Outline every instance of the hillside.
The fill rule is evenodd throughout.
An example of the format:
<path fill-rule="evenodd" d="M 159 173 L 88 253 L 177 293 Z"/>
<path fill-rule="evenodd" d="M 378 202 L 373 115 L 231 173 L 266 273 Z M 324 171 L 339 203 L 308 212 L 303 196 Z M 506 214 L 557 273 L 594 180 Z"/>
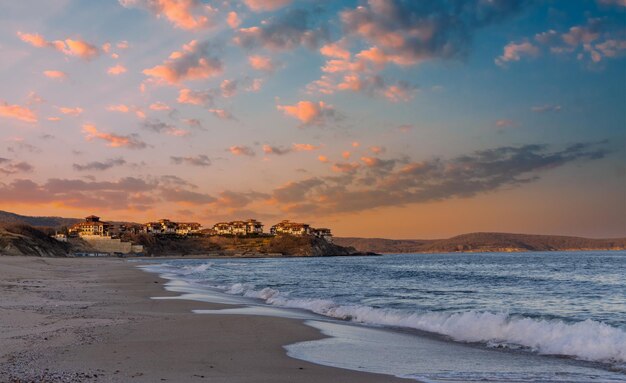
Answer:
<path fill-rule="evenodd" d="M 0 224 L 23 225 L 27 225 L 35 227 L 43 227 L 58 228 L 64 226 L 68 226 L 81 221 L 81 219 L 57 217 L 46 217 L 48 216 L 37 217 L 25 216 L 0 210 Z"/>
<path fill-rule="evenodd" d="M 593 250 L 626 250 L 626 238 L 606 239 L 593 239 L 578 237 L 543 235 L 536 235 L 501 233 L 471 233 L 440 240 L 398 240 L 367 238 L 335 238 L 335 243 L 342 246 L 352 246 L 358 251 L 371 251 L 379 253 L 428 253 L 451 252 L 504 252 L 537 251 Z"/>
<path fill-rule="evenodd" d="M 25 225 L 5 225 L 0 225 L 0 255 L 29 255 L 51 257 L 66 257 L 70 251 L 70 244 L 63 243 L 51 238 L 45 233 L 35 228 Z"/>
<path fill-rule="evenodd" d="M 299 257 L 316 256 L 359 255 L 353 248 L 347 248 L 331 244 L 322 239 L 313 237 L 302 237 L 284 236 L 268 237 L 264 236 L 254 237 L 224 237 L 220 236 L 202 237 L 189 237 L 185 238 L 164 236 L 159 237 L 143 234 L 125 236 L 125 239 L 144 246 L 147 255 L 162 256 L 207 255 L 218 256 L 252 257 L 291 256 Z"/>

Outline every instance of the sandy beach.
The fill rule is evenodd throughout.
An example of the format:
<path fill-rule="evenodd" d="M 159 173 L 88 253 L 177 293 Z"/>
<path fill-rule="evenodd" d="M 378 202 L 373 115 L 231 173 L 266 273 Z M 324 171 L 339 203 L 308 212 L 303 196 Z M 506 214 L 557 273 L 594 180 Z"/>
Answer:
<path fill-rule="evenodd" d="M 164 280 L 137 269 L 126 261 L 119 259 L 74 259 L 19 257 L 0 257 L 0 382 L 129 382 L 156 382 L 160 381 L 189 382 L 380 382 L 407 381 L 389 376 L 364 373 L 316 365 L 287 357 L 282 346 L 294 342 L 321 338 L 320 332 L 296 320 L 272 317 L 233 315 L 200 315 L 191 313 L 191 309 L 218 309 L 225 306 L 185 300 L 151 300 L 149 297 L 174 295 L 162 288 Z"/>

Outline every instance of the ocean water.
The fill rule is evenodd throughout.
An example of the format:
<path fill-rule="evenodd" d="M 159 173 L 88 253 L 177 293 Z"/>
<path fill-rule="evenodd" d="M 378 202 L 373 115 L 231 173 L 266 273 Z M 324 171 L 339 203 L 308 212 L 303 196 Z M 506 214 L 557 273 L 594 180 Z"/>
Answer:
<path fill-rule="evenodd" d="M 187 294 L 186 298 L 242 305 L 246 307 L 227 310 L 206 310 L 200 314 L 236 314 L 289 316 L 306 320 L 308 324 L 329 335 L 328 339 L 285 346 L 290 356 L 322 364 L 382 373 L 436 382 L 486 381 L 513 382 L 626 381 L 626 252 L 551 252 L 547 253 L 411 254 L 364 257 L 183 260 L 165 260 L 142 268 L 158 273 L 171 280 L 167 288 Z"/>

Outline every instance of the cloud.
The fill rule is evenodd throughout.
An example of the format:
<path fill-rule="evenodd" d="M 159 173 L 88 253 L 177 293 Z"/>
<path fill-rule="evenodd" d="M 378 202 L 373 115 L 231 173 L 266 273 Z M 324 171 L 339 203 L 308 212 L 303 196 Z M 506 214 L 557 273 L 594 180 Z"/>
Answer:
<path fill-rule="evenodd" d="M 126 162 L 123 158 L 119 157 L 118 158 L 114 158 L 103 161 L 95 161 L 89 162 L 85 164 L 80 164 L 74 163 L 73 168 L 78 171 L 102 171 L 107 170 L 114 167 L 119 166 L 126 164 Z"/>
<path fill-rule="evenodd" d="M 32 204 L 53 204 L 57 206 L 62 206 L 81 209 L 101 209 L 121 211 L 138 210 L 145 210 L 158 202 L 160 199 L 155 197 L 166 187 L 155 181 L 146 181 L 142 179 L 131 177 L 127 177 L 112 181 L 99 182 L 94 180 L 88 181 L 77 179 L 63 179 L 53 178 L 44 183 L 40 184 L 28 179 L 19 179 L 7 184 L 0 182 L 0 200 L 15 203 Z"/>
<path fill-rule="evenodd" d="M 162 102 L 156 102 L 151 104 L 150 103 L 149 109 L 156 111 L 160 111 L 169 110 L 171 109 L 168 105 Z"/>
<path fill-rule="evenodd" d="M 348 37 L 352 36 L 361 38 L 377 49 L 378 57 L 382 63 L 391 62 L 398 65 L 414 65 L 426 60 L 437 58 L 444 59 L 453 59 L 466 57 L 470 49 L 473 36 L 476 30 L 505 20 L 518 13 L 532 1 L 500 0 L 485 1 L 481 0 L 469 0 L 462 3 L 410 1 L 404 0 L 369 0 L 366 4 L 341 12 L 341 21 Z"/>
<path fill-rule="evenodd" d="M 42 35 L 17 32 L 18 35 L 21 40 L 37 48 L 52 48 L 68 56 L 75 56 L 83 59 L 90 60 L 96 57 L 100 54 L 100 50 L 94 45 L 82 40 L 67 39 L 63 40 L 47 41 Z"/>
<path fill-rule="evenodd" d="M 331 167 L 332 171 L 340 173 L 349 173 L 353 174 L 359 169 L 361 165 L 358 163 L 354 163 L 356 162 L 350 163 L 345 162 L 343 163 L 336 163 Z"/>
<path fill-rule="evenodd" d="M 405 81 L 399 81 L 389 85 L 381 76 L 374 74 L 359 64 L 349 63 L 345 64 L 342 60 L 330 60 L 322 70 L 330 74 L 324 75 L 319 79 L 307 85 L 307 90 L 311 93 L 318 92 L 324 94 L 332 94 L 339 91 L 351 91 L 357 93 L 361 93 L 371 96 L 377 96 L 385 98 L 392 102 L 407 102 L 413 99 L 418 89 L 416 86 Z M 334 66 L 329 69 L 329 65 Z"/>
<path fill-rule="evenodd" d="M 500 128 L 505 128 L 518 126 L 516 122 L 509 119 L 498 119 L 500 120 L 496 120 L 495 125 Z"/>
<path fill-rule="evenodd" d="M 495 59 L 495 63 L 500 66 L 505 66 L 508 62 L 515 61 L 519 61 L 522 57 L 526 56 L 531 57 L 535 57 L 539 55 L 539 51 L 538 47 L 527 41 L 523 41 L 525 42 L 517 43 L 511 42 L 504 47 L 504 51 L 502 55 Z"/>
<path fill-rule="evenodd" d="M 164 188 L 161 193 L 161 196 L 167 201 L 180 203 L 188 205 L 196 205 L 209 204 L 215 202 L 217 199 L 208 194 L 191 191 L 186 190 L 178 188 Z"/>
<path fill-rule="evenodd" d="M 191 30 L 204 28 L 210 26 L 211 18 L 216 11 L 211 7 L 203 4 L 197 0 L 119 0 L 119 3 L 126 8 L 140 8 L 147 9 L 158 17 L 164 17 L 176 27 L 182 29 Z"/>
<path fill-rule="evenodd" d="M 332 169 L 339 172 L 339 176 L 316 177 L 288 183 L 275 189 L 272 194 L 272 201 L 280 206 L 284 211 L 305 214 L 329 214 L 362 211 L 387 206 L 398 206 L 457 198 L 466 198 L 500 189 L 520 186 L 538 180 L 541 174 L 554 168 L 578 161 L 588 161 L 602 158 L 609 153 L 604 143 L 578 143 L 560 150 L 550 150 L 546 145 L 527 145 L 516 147 L 505 146 L 476 152 L 448 159 L 436 158 L 419 162 L 391 159 L 386 160 L 370 157 L 360 158 L 364 166 L 348 163 L 335 164 Z"/>
<path fill-rule="evenodd" d="M 212 51 L 214 48 L 208 41 L 200 42 L 193 40 L 182 47 L 182 50 L 173 52 L 163 64 L 155 66 L 151 68 L 143 70 L 143 73 L 158 82 L 170 84 L 177 84 L 183 81 L 202 80 L 221 74 L 223 69 L 223 64 L 219 57 L 215 56 Z"/>
<path fill-rule="evenodd" d="M 266 154 L 284 155 L 289 153 L 292 152 L 292 148 L 286 148 L 277 146 L 273 146 L 269 145 L 265 144 L 267 145 L 263 145 L 263 152 Z"/>
<path fill-rule="evenodd" d="M 168 135 L 180 137 L 186 136 L 190 134 L 190 132 L 186 130 L 177 128 L 176 126 L 163 122 L 157 119 L 150 119 L 142 123 L 142 127 L 153 132 L 160 133 L 164 133 Z"/>
<path fill-rule="evenodd" d="M 319 155 L 318 158 L 319 161 L 323 163 L 326 163 L 330 162 L 329 158 L 327 156 L 323 155 Z"/>
<path fill-rule="evenodd" d="M 14 161 L 4 158 L 0 157 L 0 174 L 9 175 L 28 173 L 33 171 L 34 167 L 28 163 L 23 161 Z"/>
<path fill-rule="evenodd" d="M 55 70 L 46 70 L 42 73 L 47 77 L 53 79 L 66 80 L 68 77 L 67 73 L 61 71 Z"/>
<path fill-rule="evenodd" d="M 230 151 L 233 155 L 240 156 L 247 156 L 252 157 L 256 155 L 256 154 L 253 149 L 247 146 L 235 145 L 236 146 L 232 146 L 227 150 Z"/>
<path fill-rule="evenodd" d="M 143 149 L 147 147 L 146 143 L 140 140 L 139 136 L 135 134 L 127 135 L 119 135 L 110 133 L 100 132 L 94 124 L 83 124 L 82 130 L 87 141 L 100 140 L 107 142 L 107 146 L 116 148 L 121 147 L 125 147 L 131 149 Z"/>
<path fill-rule="evenodd" d="M 237 29 L 240 25 L 241 24 L 241 20 L 238 15 L 237 12 L 232 11 L 228 13 L 227 18 L 226 20 L 228 25 L 233 29 Z"/>
<path fill-rule="evenodd" d="M 116 76 L 124 73 L 127 72 L 127 68 L 120 64 L 117 64 L 117 65 L 110 67 L 107 70 L 107 74 L 111 75 L 112 76 Z"/>
<path fill-rule="evenodd" d="M 183 157 L 171 156 L 170 158 L 172 163 L 179 165 L 184 164 L 201 167 L 206 167 L 211 166 L 211 161 L 208 156 L 204 155 L 200 155 L 196 156 L 191 156 Z"/>
<path fill-rule="evenodd" d="M 128 113 L 133 112 L 138 118 L 142 119 L 146 118 L 146 116 L 143 110 L 137 106 L 121 104 L 116 104 L 118 105 L 113 105 L 107 106 L 106 110 L 111 112 Z"/>
<path fill-rule="evenodd" d="M 272 73 L 276 70 L 277 66 L 270 57 L 258 55 L 253 55 L 248 57 L 249 63 L 253 69 L 269 73 Z"/>
<path fill-rule="evenodd" d="M 534 106 L 530 110 L 536 113 L 556 112 L 560 112 L 563 108 L 559 105 L 551 104 L 544 104 L 546 105 Z"/>
<path fill-rule="evenodd" d="M 312 145 L 314 144 L 298 143 L 294 143 L 292 146 L 294 151 L 298 151 L 296 152 L 303 151 L 312 151 L 320 149 L 320 146 Z"/>
<path fill-rule="evenodd" d="M 350 59 L 351 55 L 350 51 L 345 48 L 345 40 L 338 41 L 340 42 L 330 43 L 325 45 L 320 48 L 320 53 L 325 56 L 334 58 L 338 58 L 346 61 Z"/>
<path fill-rule="evenodd" d="M 228 111 L 224 109 L 214 108 L 210 109 L 207 110 L 216 117 L 222 120 L 236 120 L 236 118 Z"/>
<path fill-rule="evenodd" d="M 65 115 L 69 115 L 74 117 L 78 117 L 79 116 L 83 113 L 83 109 L 79 107 L 58 107 L 59 112 Z"/>
<path fill-rule="evenodd" d="M 0 116 L 30 123 L 36 123 L 38 120 L 37 114 L 32 110 L 27 107 L 14 104 L 9 104 L 4 101 L 0 101 Z"/>
<path fill-rule="evenodd" d="M 208 106 L 213 104 L 214 95 L 212 91 L 194 91 L 190 89 L 184 89 L 179 89 L 179 93 L 177 101 L 182 104 L 187 104 Z"/>
<path fill-rule="evenodd" d="M 321 126 L 326 125 L 329 120 L 337 120 L 337 115 L 333 106 L 327 104 L 322 101 L 317 102 L 305 101 L 301 101 L 294 105 L 277 105 L 277 109 L 286 115 L 298 119 L 304 125 L 316 125 Z"/>
<path fill-rule="evenodd" d="M 303 46 L 314 49 L 323 41 L 327 40 L 327 32 L 325 28 L 313 26 L 314 15 L 309 11 L 301 9 L 292 9 L 278 17 L 265 22 L 260 26 L 239 29 L 236 33 L 234 40 L 235 43 L 249 49 L 260 47 L 275 50 L 291 50 Z"/>
<path fill-rule="evenodd" d="M 235 96 L 238 86 L 238 82 L 239 81 L 224 79 L 220 85 L 220 89 L 222 94 L 222 97 L 229 98 Z"/>
<path fill-rule="evenodd" d="M 626 53 L 626 37 L 624 29 L 614 24 L 603 18 L 589 18 L 585 24 L 572 26 L 565 32 L 560 33 L 554 30 L 549 30 L 535 35 L 535 39 L 538 43 L 548 47 L 553 54 L 563 55 L 572 54 L 579 60 L 584 60 L 596 64 L 608 58 L 614 58 L 622 56 Z"/>
<path fill-rule="evenodd" d="M 268 145 L 264 145 L 263 148 L 264 153 L 268 154 L 283 155 L 293 152 L 312 151 L 320 149 L 320 147 L 312 144 L 300 143 L 295 143 L 290 147 L 274 146 Z"/>
<path fill-rule="evenodd" d="M 256 12 L 273 11 L 286 6 L 290 4 L 292 0 L 243 0 L 246 5 L 253 11 Z"/>

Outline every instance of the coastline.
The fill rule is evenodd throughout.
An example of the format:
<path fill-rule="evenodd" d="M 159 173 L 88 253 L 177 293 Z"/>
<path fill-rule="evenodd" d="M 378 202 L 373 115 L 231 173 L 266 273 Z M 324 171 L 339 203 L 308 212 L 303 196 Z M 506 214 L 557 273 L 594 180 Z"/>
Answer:
<path fill-rule="evenodd" d="M 325 338 L 320 332 L 296 319 L 243 315 L 197 315 L 190 310 L 233 308 L 224 305 L 178 299 L 152 300 L 153 296 L 178 296 L 162 288 L 165 279 L 138 269 L 125 260 L 113 258 L 96 259 L 14 257 L 0 257 L 0 290 L 3 298 L 0 302 L 0 381 L 101 382 L 209 381 L 214 382 L 310 382 L 331 381 L 354 382 L 406 382 L 411 380 L 323 366 L 288 357 L 283 346 L 297 342 Z"/>

